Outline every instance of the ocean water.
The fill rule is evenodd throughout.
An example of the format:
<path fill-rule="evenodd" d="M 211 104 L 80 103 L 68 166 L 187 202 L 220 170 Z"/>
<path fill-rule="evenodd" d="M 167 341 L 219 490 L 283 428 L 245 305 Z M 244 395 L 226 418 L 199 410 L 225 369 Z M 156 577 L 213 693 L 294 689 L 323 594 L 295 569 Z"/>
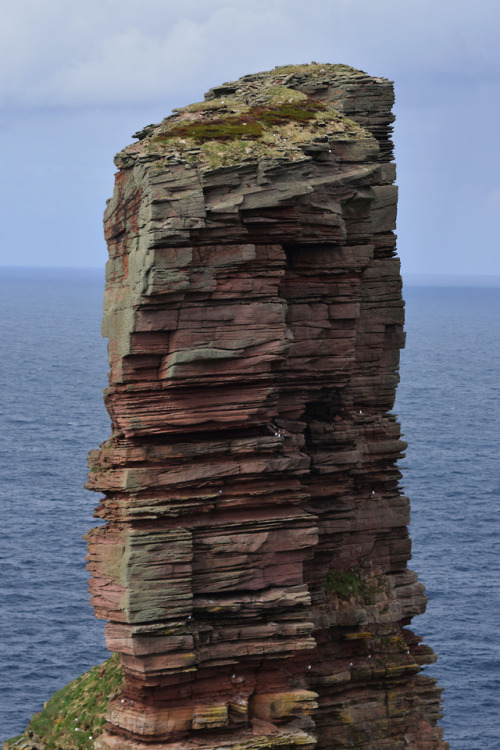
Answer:
<path fill-rule="evenodd" d="M 414 558 L 410 563 L 426 586 L 429 602 L 426 614 L 412 621 L 414 628 L 439 655 L 438 663 L 427 669 L 444 687 L 445 718 L 441 721 L 452 750 L 500 750 L 500 644 L 498 639 L 500 604 L 500 288 L 410 288 L 405 289 L 407 342 L 401 358 L 401 379 L 395 408 L 408 444 L 403 484 L 412 504 L 411 532 Z"/>
<path fill-rule="evenodd" d="M 93 525 L 92 513 L 98 496 L 84 490 L 87 451 L 98 446 L 109 435 L 109 419 L 102 403 L 101 389 L 106 386 L 106 346 L 99 333 L 102 304 L 102 272 L 93 271 L 13 270 L 2 268 L 0 272 L 0 570 L 0 739 L 5 739 L 23 731 L 30 717 L 55 690 L 109 655 L 104 646 L 103 625 L 95 619 L 88 602 L 83 534 Z"/>
<path fill-rule="evenodd" d="M 98 497 L 83 490 L 86 453 L 109 436 L 109 419 L 103 407 L 101 390 L 106 384 L 106 346 L 99 333 L 103 282 L 101 271 L 2 269 L 0 275 L 0 502 L 2 528 L 0 550 L 0 740 L 22 732 L 33 712 L 57 689 L 109 655 L 104 647 L 103 624 L 95 620 L 88 602 L 82 534 L 93 524 L 92 513 Z M 407 348 L 402 354 L 401 379 L 396 406 L 409 447 L 404 462 L 404 487 L 412 501 L 413 567 L 426 585 L 430 600 L 427 613 L 413 621 L 413 628 L 441 655 L 437 664 L 426 669 L 445 687 L 445 735 L 454 750 L 500 750 L 497 723 L 500 712 L 500 651 L 497 634 L 500 607 L 498 550 L 500 478 L 498 455 L 500 440 L 500 289 L 407 287 L 404 292 L 407 303 Z"/>

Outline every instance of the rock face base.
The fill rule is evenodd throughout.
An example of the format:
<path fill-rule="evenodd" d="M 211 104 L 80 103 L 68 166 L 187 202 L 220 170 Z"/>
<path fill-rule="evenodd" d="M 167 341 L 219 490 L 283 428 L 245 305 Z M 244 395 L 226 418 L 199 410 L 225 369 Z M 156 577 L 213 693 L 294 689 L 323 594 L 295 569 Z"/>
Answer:
<path fill-rule="evenodd" d="M 113 437 L 90 456 L 90 488 L 105 494 L 97 513 L 108 523 L 88 533 L 91 588 L 96 615 L 107 620 L 107 646 L 120 655 L 125 677 L 124 691 L 109 702 L 107 732 L 95 743 L 99 750 L 217 748 L 232 750 L 347 748 L 425 750 L 446 748 L 438 721 L 440 689 L 419 670 L 436 657 L 406 626 L 426 608 L 423 587 L 407 567 L 409 503 L 399 489 L 396 463 L 405 448 L 393 408 L 403 319 L 399 265 L 395 252 L 396 191 L 390 139 L 392 84 L 344 66 L 312 65 L 276 69 L 210 90 L 205 102 L 180 110 L 158 126 L 147 126 L 117 158 L 116 190 L 104 217 L 109 250 L 104 327 L 109 340 L 110 382 L 105 399 L 113 424 Z"/>

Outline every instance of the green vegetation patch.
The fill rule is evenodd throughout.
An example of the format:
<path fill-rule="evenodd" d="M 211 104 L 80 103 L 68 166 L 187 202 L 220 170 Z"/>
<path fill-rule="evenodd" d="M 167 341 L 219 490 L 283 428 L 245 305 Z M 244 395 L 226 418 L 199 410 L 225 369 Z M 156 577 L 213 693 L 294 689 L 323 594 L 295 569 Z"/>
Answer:
<path fill-rule="evenodd" d="M 3 745 L 4 750 L 24 747 L 28 738 L 40 740 L 46 750 L 84 750 L 93 748 L 95 738 L 102 734 L 109 696 L 119 690 L 123 680 L 123 675 L 118 656 L 114 655 L 104 663 L 93 668 L 55 693 L 45 704 L 43 710 L 33 716 L 24 735 L 9 740 Z"/>
<path fill-rule="evenodd" d="M 313 158 L 324 161 L 332 141 L 364 141 L 367 150 L 375 153 L 378 147 L 372 135 L 358 124 L 342 115 L 328 100 L 317 98 L 316 90 L 328 85 L 343 66 L 292 66 L 293 76 L 281 69 L 241 79 L 209 91 L 205 101 L 178 108 L 159 125 L 149 126 L 135 135 L 140 141 L 117 155 L 116 165 L 120 167 L 129 166 L 139 157 L 155 163 L 154 169 L 159 173 L 174 165 L 183 163 L 194 166 L 203 172 L 244 163 L 271 159 L 277 162 L 293 162 Z M 307 150 L 307 143 L 314 143 L 313 149 Z M 307 88 L 309 82 L 320 84 Z M 300 90 L 303 84 L 308 92 Z M 293 87 L 287 85 L 293 79 Z"/>
<path fill-rule="evenodd" d="M 376 595 L 383 592 L 385 589 L 384 582 L 381 576 L 370 578 L 360 569 L 352 566 L 346 570 L 333 570 L 328 573 L 324 581 L 323 588 L 328 592 L 335 595 L 339 598 L 348 601 L 352 598 L 356 598 L 366 605 L 372 605 L 376 603 Z"/>
<path fill-rule="evenodd" d="M 304 93 L 298 90 L 289 88 L 290 87 L 278 84 L 272 84 L 266 86 L 265 94 L 270 104 L 275 104 L 275 105 L 283 103 L 294 104 L 301 102 L 303 103 L 308 101 L 308 96 Z"/>
<path fill-rule="evenodd" d="M 333 64 L 331 63 L 322 63 L 312 62 L 314 63 L 296 64 L 292 64 L 281 66 L 277 66 L 267 73 L 282 74 L 307 74 L 311 78 L 316 74 L 337 74 L 341 73 L 350 74 L 362 74 L 363 72 L 348 65 L 340 63 Z"/>
<path fill-rule="evenodd" d="M 224 116 L 212 116 L 201 119 L 184 121 L 178 124 L 173 124 L 166 130 L 156 136 L 155 140 L 160 142 L 174 138 L 190 138 L 198 142 L 203 142 L 208 140 L 227 141 L 240 139 L 247 140 L 261 138 L 266 128 L 278 127 L 291 122 L 303 124 L 315 118 L 318 112 L 326 110 L 326 105 L 321 102 L 306 99 L 290 102 L 255 106 L 247 108 L 241 112 Z M 220 106 L 207 108 L 206 115 L 211 115 L 215 112 L 220 112 Z"/>

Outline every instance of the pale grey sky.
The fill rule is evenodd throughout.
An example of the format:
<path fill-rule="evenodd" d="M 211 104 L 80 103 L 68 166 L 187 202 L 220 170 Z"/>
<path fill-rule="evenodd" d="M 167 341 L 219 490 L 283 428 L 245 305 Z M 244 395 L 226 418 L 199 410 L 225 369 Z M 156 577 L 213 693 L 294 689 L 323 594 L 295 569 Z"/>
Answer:
<path fill-rule="evenodd" d="M 148 123 L 160 121 L 173 107 L 199 100 L 210 86 L 280 64 L 316 61 L 345 63 L 395 81 L 397 98 L 395 139 L 400 203 L 398 223 L 399 250 L 406 273 L 459 274 L 500 274 L 497 225 L 500 211 L 500 156 L 497 131 L 500 112 L 500 4 L 495 0 L 477 0 L 474 5 L 443 0 L 417 0 L 411 4 L 395 0 L 253 0 L 185 0 L 177 5 L 164 0 L 16 0 L 0 0 L 2 23 L 0 30 L 0 132 L 2 221 L 0 225 L 0 265 L 102 266 L 106 256 L 101 227 L 101 213 L 113 187 L 113 154 L 131 141 L 131 134 Z"/>

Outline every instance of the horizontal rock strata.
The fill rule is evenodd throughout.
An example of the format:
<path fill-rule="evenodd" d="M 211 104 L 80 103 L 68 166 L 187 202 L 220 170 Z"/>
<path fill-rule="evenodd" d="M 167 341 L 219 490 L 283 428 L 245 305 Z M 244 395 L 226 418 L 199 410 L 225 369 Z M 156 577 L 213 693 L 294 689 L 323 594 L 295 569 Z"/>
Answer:
<path fill-rule="evenodd" d="M 416 749 L 445 748 L 438 726 L 440 690 L 420 669 L 436 657 L 406 626 L 426 607 L 423 588 L 409 569 L 408 501 L 399 488 L 396 463 L 405 447 L 393 408 L 403 319 L 399 265 L 395 252 L 396 191 L 391 139 L 392 84 L 342 65 L 314 65 L 279 68 L 210 90 L 205 102 L 175 111 L 170 118 L 137 134 L 138 141 L 117 156 L 116 188 L 104 219 L 109 252 L 103 328 L 109 340 L 110 377 L 105 399 L 113 424 L 113 437 L 91 454 L 89 487 L 104 494 L 97 514 L 108 522 L 88 533 L 92 601 L 97 616 L 107 620 L 107 647 L 119 653 L 125 676 L 124 691 L 110 700 L 107 729 L 96 745 L 102 750 L 153 748 L 304 749 L 314 748 Z"/>

